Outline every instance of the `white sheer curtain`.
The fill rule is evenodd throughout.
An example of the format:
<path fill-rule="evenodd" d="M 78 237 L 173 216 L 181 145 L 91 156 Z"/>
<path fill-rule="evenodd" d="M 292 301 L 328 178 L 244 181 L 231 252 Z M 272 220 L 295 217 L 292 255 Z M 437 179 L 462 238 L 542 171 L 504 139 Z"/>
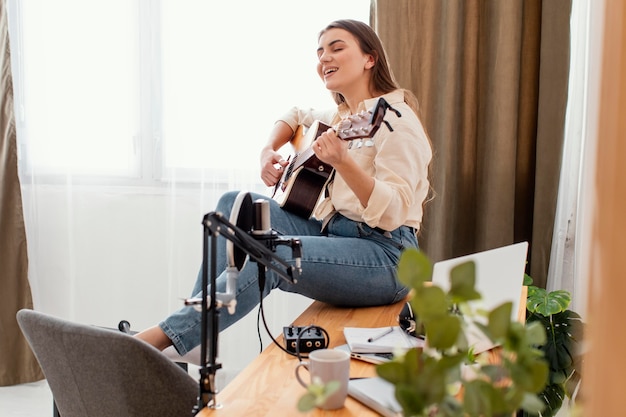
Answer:
<path fill-rule="evenodd" d="M 258 177 L 258 153 L 277 117 L 292 106 L 328 107 L 333 102 L 315 73 L 317 34 L 328 22 L 342 17 L 369 21 L 369 0 L 334 1 L 250 0 L 231 2 L 196 0 L 9 0 L 20 164 L 34 303 L 38 310 L 88 324 L 113 327 L 124 318 L 137 330 L 153 324 L 182 305 L 182 299 L 189 296 L 201 261 L 202 216 L 213 209 L 219 196 L 228 189 L 268 192 Z M 231 377 L 258 353 L 255 313 L 221 335 L 220 361 L 225 365 L 221 378 Z M 266 313 L 276 333 L 289 324 L 310 301 L 296 295 L 276 294 L 268 299 Z"/>
<path fill-rule="evenodd" d="M 587 305 L 587 288 L 593 278 L 588 276 L 590 255 L 592 251 L 590 245 L 592 201 L 595 197 L 593 181 L 593 175 L 595 171 L 597 116 L 599 64 L 601 60 L 603 1 L 582 0 L 573 2 L 571 20 L 571 57 L 568 105 L 566 119 L 566 127 L 559 192 L 547 286 L 547 290 L 564 289 L 572 292 L 572 303 L 570 307 L 585 317 Z"/>

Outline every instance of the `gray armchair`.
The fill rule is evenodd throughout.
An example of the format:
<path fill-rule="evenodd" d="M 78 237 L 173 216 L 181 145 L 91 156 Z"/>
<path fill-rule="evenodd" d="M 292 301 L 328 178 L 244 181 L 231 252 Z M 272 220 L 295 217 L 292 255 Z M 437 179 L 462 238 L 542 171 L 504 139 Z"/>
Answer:
<path fill-rule="evenodd" d="M 190 416 L 196 403 L 199 391 L 198 383 L 182 369 L 155 348 L 125 333 L 71 322 L 36 311 L 24 309 L 17 313 L 18 323 L 40 364 L 50 387 L 61 417 L 122 417 L 145 416 L 157 417 Z"/>

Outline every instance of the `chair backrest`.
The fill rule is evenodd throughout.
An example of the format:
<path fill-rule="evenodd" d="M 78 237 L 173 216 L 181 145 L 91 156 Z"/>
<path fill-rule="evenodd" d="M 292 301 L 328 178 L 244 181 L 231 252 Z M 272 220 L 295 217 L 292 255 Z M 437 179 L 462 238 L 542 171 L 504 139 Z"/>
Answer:
<path fill-rule="evenodd" d="M 136 416 L 167 417 L 191 415 L 199 394 L 198 383 L 178 366 L 153 347 L 125 333 L 72 322 L 24 308 L 17 313 L 18 322 L 42 368 L 62 417 L 111 417 Z"/>

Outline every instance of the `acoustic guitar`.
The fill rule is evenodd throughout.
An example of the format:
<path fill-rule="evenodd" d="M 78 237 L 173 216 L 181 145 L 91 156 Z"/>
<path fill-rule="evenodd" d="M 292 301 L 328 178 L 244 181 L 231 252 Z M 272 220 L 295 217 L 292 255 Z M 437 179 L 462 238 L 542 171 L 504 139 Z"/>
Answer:
<path fill-rule="evenodd" d="M 295 150 L 295 154 L 289 157 L 290 163 L 286 166 L 280 181 L 275 185 L 273 197 L 279 201 L 282 208 L 293 213 L 305 218 L 310 218 L 322 192 L 332 177 L 333 166 L 323 162 L 316 157 L 311 146 L 312 142 L 325 131 L 331 127 L 319 121 L 315 121 L 305 132 L 304 127 L 300 125 L 292 138 L 291 143 Z M 372 110 L 349 116 L 333 128 L 340 139 L 348 141 L 373 137 L 383 123 L 393 132 L 392 126 L 384 118 L 387 110 L 393 110 L 399 118 L 401 116 L 400 112 L 392 108 L 384 98 L 380 98 Z"/>

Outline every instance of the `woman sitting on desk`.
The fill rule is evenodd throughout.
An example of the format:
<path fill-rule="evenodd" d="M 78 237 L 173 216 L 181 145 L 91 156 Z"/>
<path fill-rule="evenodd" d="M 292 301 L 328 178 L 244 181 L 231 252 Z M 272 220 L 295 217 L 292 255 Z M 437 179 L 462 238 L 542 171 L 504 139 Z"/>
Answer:
<path fill-rule="evenodd" d="M 394 303 L 403 299 L 409 291 L 397 280 L 396 271 L 399 258 L 403 248 L 418 246 L 416 234 L 420 229 L 423 213 L 423 205 L 429 192 L 428 169 L 432 156 L 429 139 L 418 117 L 417 101 L 410 91 L 400 89 L 394 80 L 381 42 L 375 32 L 365 23 L 351 20 L 340 20 L 330 24 L 319 34 L 317 72 L 333 96 L 338 107 L 326 112 L 294 108 L 283 116 L 275 125 L 261 154 L 261 177 L 266 186 L 276 186 L 288 164 L 277 151 L 292 139 L 298 125 L 310 125 L 315 119 L 334 127 L 344 118 L 373 108 L 381 97 L 402 116 L 388 110 L 384 119 L 394 131 L 384 125 L 368 140 L 343 141 L 332 128 L 322 134 L 310 145 L 317 158 L 333 167 L 335 171 L 326 196 L 316 208 L 313 217 L 306 219 L 282 209 L 276 201 L 270 199 L 271 226 L 279 235 L 299 237 L 302 247 L 302 273 L 295 285 L 285 281 L 274 272 L 268 270 L 263 296 L 276 288 L 335 305 L 346 306 L 374 306 Z M 137 337 L 162 350 L 173 344 L 179 354 L 184 355 L 201 343 L 201 315 L 194 307 L 183 307 L 155 326 L 138 333 Z M 235 314 L 221 314 L 219 327 L 222 331 L 243 317 L 259 303 L 258 268 L 249 261 L 239 274 L 236 293 L 237 307 Z M 222 196 L 215 210 L 228 217 L 238 193 L 231 192 Z M 217 270 L 225 271 L 227 263 L 225 238 L 220 238 L 217 248 Z M 289 262 L 292 250 L 281 245 L 276 251 L 276 255 Z M 226 276 L 223 271 L 217 279 L 217 292 L 225 292 Z M 192 295 L 201 298 L 202 274 L 199 274 Z M 254 194 L 253 199 L 268 197 Z"/>

